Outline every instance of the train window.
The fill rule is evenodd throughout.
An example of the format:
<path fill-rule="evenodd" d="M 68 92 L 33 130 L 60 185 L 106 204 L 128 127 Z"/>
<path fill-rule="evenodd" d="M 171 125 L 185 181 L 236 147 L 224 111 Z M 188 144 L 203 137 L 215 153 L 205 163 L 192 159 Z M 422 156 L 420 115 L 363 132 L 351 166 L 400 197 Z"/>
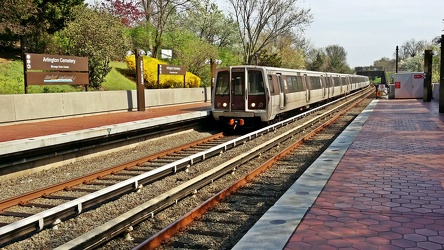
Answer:
<path fill-rule="evenodd" d="M 347 85 L 347 81 L 346 77 L 341 77 L 341 82 L 343 86 Z"/>
<path fill-rule="evenodd" d="M 293 84 L 294 84 L 292 80 L 292 77 L 291 76 L 287 76 L 286 79 L 287 84 L 289 92 L 294 92 L 294 88 Z"/>
<path fill-rule="evenodd" d="M 292 77 L 293 81 L 294 92 L 297 92 L 304 91 L 303 83 L 302 78 L 302 76 L 294 76 Z"/>
<path fill-rule="evenodd" d="M 316 76 L 310 76 L 310 80 L 312 88 L 313 89 L 321 89 L 322 87 L 320 77 Z"/>
<path fill-rule="evenodd" d="M 330 78 L 331 77 L 327 76 L 323 79 L 325 80 L 325 85 L 327 88 L 331 86 Z"/>
<path fill-rule="evenodd" d="M 268 83 L 270 89 L 270 93 L 273 94 L 274 94 L 274 85 L 272 77 L 272 75 L 268 75 L 268 81 L 269 85 Z"/>
<path fill-rule="evenodd" d="M 334 86 L 341 86 L 340 80 L 339 77 L 333 77 Z"/>
<path fill-rule="evenodd" d="M 229 94 L 229 82 L 230 84 L 229 72 L 227 71 L 222 71 L 217 74 L 217 75 L 215 91 L 216 95 L 222 95 Z"/>
<path fill-rule="evenodd" d="M 248 94 L 251 95 L 263 95 L 265 92 L 264 87 L 264 83 L 262 73 L 261 71 L 248 71 L 248 88 L 249 90 Z"/>

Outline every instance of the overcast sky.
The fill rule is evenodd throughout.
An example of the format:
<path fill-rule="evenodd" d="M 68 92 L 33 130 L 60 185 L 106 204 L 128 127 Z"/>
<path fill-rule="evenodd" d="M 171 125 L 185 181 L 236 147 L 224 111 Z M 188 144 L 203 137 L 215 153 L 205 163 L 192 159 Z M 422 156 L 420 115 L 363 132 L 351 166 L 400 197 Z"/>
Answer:
<path fill-rule="evenodd" d="M 444 24 L 444 0 L 319 0 L 300 0 L 301 5 L 311 9 L 314 19 L 313 23 L 307 28 L 305 35 L 313 44 L 316 49 L 336 44 L 344 47 L 347 53 L 347 61 L 350 67 L 373 65 L 374 61 L 383 57 L 394 58 L 396 46 L 400 46 L 405 42 L 412 39 L 417 41 L 424 40 L 430 41 L 434 38 L 443 34 Z"/>
<path fill-rule="evenodd" d="M 313 23 L 305 30 L 305 35 L 317 49 L 331 45 L 341 45 L 347 52 L 347 63 L 351 67 L 372 65 L 374 61 L 383 57 L 394 58 L 396 46 L 400 46 L 405 42 L 412 39 L 417 41 L 424 40 L 430 41 L 434 38 L 443 34 L 444 24 L 444 0 L 299 0 L 300 7 L 310 8 L 314 18 Z M 212 0 L 219 5 L 219 9 L 226 11 L 228 0 Z M 94 0 L 86 0 L 85 2 L 94 2 Z"/>

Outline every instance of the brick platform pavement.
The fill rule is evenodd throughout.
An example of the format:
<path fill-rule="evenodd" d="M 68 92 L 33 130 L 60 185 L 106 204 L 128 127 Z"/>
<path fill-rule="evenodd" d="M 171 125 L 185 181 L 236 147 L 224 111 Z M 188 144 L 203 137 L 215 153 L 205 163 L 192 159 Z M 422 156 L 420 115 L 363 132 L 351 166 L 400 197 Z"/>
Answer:
<path fill-rule="evenodd" d="M 2 124 L 0 127 L 0 142 L 10 141 L 48 135 L 68 132 L 115 124 L 154 118 L 172 115 L 176 115 L 194 111 L 209 110 L 211 109 L 211 102 L 203 102 L 201 103 L 195 103 L 162 107 L 150 108 L 143 112 L 134 111 L 128 112 L 118 112 L 114 113 L 90 115 L 86 116 L 70 117 L 59 119 L 54 119 L 42 121 L 34 121 L 17 124 Z"/>
<path fill-rule="evenodd" d="M 380 100 L 364 125 L 361 131 L 342 159 L 325 187 L 288 242 L 284 249 L 444 249 L 444 115 L 437 113 L 437 102 L 423 103 L 421 99 L 410 99 L 406 100 Z"/>

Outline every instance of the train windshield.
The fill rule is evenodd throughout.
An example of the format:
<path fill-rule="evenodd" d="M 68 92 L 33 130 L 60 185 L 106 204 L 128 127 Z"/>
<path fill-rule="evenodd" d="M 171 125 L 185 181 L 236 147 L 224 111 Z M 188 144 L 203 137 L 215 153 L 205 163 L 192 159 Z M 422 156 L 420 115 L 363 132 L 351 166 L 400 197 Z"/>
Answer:
<path fill-rule="evenodd" d="M 248 83 L 249 95 L 262 95 L 265 93 L 264 86 L 264 82 L 263 78 L 262 73 L 261 71 L 251 70 L 249 71 L 248 72 Z"/>
<path fill-rule="evenodd" d="M 230 77 L 228 71 L 222 71 L 217 74 L 216 85 L 215 91 L 216 95 L 224 95 L 229 94 Z"/>

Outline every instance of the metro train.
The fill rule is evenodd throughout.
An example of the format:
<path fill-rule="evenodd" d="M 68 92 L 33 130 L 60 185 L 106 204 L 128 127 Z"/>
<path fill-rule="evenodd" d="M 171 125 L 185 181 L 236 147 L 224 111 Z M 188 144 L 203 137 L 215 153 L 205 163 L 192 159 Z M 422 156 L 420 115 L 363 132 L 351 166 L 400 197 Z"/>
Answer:
<path fill-rule="evenodd" d="M 214 76 L 214 86 L 212 90 L 212 115 L 214 119 L 223 125 L 225 129 L 252 128 L 272 123 L 283 118 L 293 111 L 300 111 L 319 104 L 368 86 L 370 82 L 367 76 L 290 69 L 250 65 L 243 65 L 217 69 Z"/>

